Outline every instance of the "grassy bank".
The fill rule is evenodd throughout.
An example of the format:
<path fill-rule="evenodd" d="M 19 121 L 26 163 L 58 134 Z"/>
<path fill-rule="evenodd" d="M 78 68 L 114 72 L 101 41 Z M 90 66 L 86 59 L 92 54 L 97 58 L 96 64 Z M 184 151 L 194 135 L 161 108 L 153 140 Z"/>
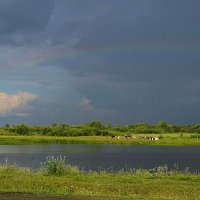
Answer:
<path fill-rule="evenodd" d="M 159 137 L 161 136 L 161 139 L 157 141 L 151 141 L 146 139 L 140 138 L 134 138 L 128 139 L 122 136 L 118 139 L 119 138 L 112 138 L 108 136 L 79 136 L 75 137 L 47 136 L 23 136 L 5 135 L 1 135 L 0 138 L 0 145 L 6 145 L 29 144 L 115 144 L 136 145 L 162 145 L 183 146 L 200 145 L 200 139 L 194 134 L 187 134 L 185 133 L 184 135 L 175 133 L 174 134 L 170 133 L 171 134 L 165 134 L 161 135 L 157 134 L 137 134 L 137 137 L 140 136 L 144 136 Z"/>
<path fill-rule="evenodd" d="M 57 176 L 53 175 L 49 175 L 43 171 L 31 172 L 31 170 L 14 166 L 5 165 L 0 167 L 0 192 L 10 192 L 31 193 L 39 195 L 57 195 L 80 198 L 89 197 L 101 197 L 101 199 L 174 199 L 172 200 L 179 199 L 183 200 L 190 199 L 199 199 L 200 195 L 200 175 L 187 172 L 169 171 L 164 167 L 160 167 L 156 169 L 148 171 L 146 170 L 135 170 L 115 172 L 108 172 L 104 171 L 100 172 L 87 172 L 78 170 L 76 167 L 66 167 L 63 175 Z"/>

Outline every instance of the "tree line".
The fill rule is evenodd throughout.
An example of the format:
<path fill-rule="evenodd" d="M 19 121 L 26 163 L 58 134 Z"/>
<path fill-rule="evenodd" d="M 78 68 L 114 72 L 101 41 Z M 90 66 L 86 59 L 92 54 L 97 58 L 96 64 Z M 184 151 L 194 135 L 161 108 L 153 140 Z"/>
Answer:
<path fill-rule="evenodd" d="M 86 124 L 76 125 L 72 125 L 64 123 L 57 124 L 53 124 L 46 126 L 30 126 L 26 124 L 11 125 L 7 124 L 5 126 L 1 127 L 1 131 L 13 133 L 19 135 L 32 135 L 55 136 L 104 136 L 123 135 L 142 134 L 140 133 L 147 134 L 152 134 L 159 133 L 157 134 L 172 133 L 200 133 L 200 124 L 184 125 L 172 125 L 164 121 L 160 121 L 160 122 L 156 124 L 142 123 L 138 123 L 121 126 L 122 125 L 114 126 L 110 123 L 106 125 L 98 121 L 92 121 Z"/>

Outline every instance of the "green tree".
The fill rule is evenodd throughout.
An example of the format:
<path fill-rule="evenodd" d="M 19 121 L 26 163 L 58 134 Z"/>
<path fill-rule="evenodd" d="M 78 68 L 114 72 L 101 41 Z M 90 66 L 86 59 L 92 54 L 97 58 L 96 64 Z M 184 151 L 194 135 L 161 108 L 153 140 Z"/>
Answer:
<path fill-rule="evenodd" d="M 160 121 L 158 124 L 159 127 L 164 128 L 168 128 L 169 127 L 168 123 L 164 121 Z"/>
<path fill-rule="evenodd" d="M 100 129 L 104 129 L 105 128 L 103 124 L 99 121 L 93 121 L 89 123 L 89 126 L 92 127 Z"/>
<path fill-rule="evenodd" d="M 9 128 L 11 126 L 7 123 L 5 126 L 5 128 Z"/>
<path fill-rule="evenodd" d="M 21 135 L 25 135 L 29 134 L 30 130 L 28 126 L 24 124 L 20 124 L 20 125 L 15 126 L 15 131 L 16 133 Z"/>

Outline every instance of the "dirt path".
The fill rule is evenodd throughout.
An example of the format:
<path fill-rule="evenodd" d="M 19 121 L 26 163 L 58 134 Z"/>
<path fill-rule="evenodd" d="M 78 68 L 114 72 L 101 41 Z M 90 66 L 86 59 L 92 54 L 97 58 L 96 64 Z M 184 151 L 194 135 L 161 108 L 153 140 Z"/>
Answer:
<path fill-rule="evenodd" d="M 0 200 L 110 200 L 112 199 L 108 199 L 97 197 L 87 197 L 81 198 L 71 197 L 67 197 L 51 196 L 46 196 L 40 195 L 42 196 L 29 194 L 13 193 L 0 193 Z"/>

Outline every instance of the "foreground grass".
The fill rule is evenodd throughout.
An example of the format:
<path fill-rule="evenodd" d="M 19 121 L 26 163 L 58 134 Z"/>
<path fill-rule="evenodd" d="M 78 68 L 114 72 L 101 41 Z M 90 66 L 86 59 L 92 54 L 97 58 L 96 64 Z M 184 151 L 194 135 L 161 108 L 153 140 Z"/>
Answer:
<path fill-rule="evenodd" d="M 87 172 L 78 170 L 76 167 L 67 168 L 62 176 L 46 175 L 43 171 L 33 172 L 31 170 L 14 166 L 4 165 L 6 166 L 0 166 L 0 192 L 29 193 L 40 195 L 59 195 L 69 197 L 85 198 L 92 197 L 91 199 L 96 199 L 96 197 L 101 197 L 98 199 L 170 199 L 177 200 L 179 199 L 184 200 L 191 199 L 195 200 L 200 198 L 200 175 L 187 172 L 183 173 L 177 172 L 165 172 L 165 168 L 158 169 L 155 174 L 149 171 L 140 170 L 113 172 L 108 172 L 104 171 L 100 172 Z"/>
<path fill-rule="evenodd" d="M 109 136 L 82 136 L 74 137 L 42 136 L 27 136 L 5 135 L 1 135 L 0 138 L 0 145 L 9 144 L 9 145 L 26 144 L 117 144 L 138 145 L 161 145 L 165 146 L 169 145 L 180 146 L 185 146 L 200 145 L 200 139 L 193 134 L 185 133 L 183 134 L 185 135 L 179 134 L 175 134 L 169 133 L 171 134 L 163 134 L 161 139 L 157 141 L 150 141 L 148 140 L 135 138 L 131 139 L 127 139 L 123 137 L 120 137 L 120 139 L 108 137 Z M 161 135 L 159 134 L 139 134 L 136 136 L 151 136 L 158 137 Z"/>

